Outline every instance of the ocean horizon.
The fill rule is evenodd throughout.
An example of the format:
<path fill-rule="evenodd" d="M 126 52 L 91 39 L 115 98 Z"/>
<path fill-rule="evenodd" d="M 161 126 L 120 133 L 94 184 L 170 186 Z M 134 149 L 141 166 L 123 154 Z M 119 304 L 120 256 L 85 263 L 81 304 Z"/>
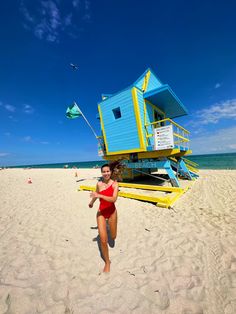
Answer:
<path fill-rule="evenodd" d="M 212 154 L 196 155 L 192 155 L 185 157 L 188 159 L 198 164 L 200 169 L 236 169 L 236 152 L 234 153 Z M 29 168 L 27 167 L 34 168 L 66 168 L 64 167 L 71 168 L 75 167 L 78 168 L 90 168 L 99 167 L 107 162 L 104 160 L 97 160 L 93 161 L 86 161 L 78 162 L 80 161 L 58 163 L 40 164 L 29 164 L 13 166 L 7 166 L 7 168 Z"/>

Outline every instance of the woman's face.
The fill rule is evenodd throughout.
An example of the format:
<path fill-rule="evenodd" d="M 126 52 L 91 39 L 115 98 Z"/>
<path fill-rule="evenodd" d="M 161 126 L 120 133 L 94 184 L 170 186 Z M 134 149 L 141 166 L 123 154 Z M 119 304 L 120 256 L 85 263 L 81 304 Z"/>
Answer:
<path fill-rule="evenodd" d="M 111 171 L 109 167 L 103 167 L 102 171 L 102 175 L 105 180 L 109 180 L 111 176 Z"/>

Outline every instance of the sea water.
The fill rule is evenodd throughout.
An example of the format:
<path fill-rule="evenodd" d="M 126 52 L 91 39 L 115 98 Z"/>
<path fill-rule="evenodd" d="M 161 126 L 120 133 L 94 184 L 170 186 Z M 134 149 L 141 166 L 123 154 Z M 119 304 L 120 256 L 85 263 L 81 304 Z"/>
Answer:
<path fill-rule="evenodd" d="M 236 153 L 227 153 L 223 154 L 218 154 L 198 155 L 194 155 L 186 156 L 186 158 L 198 164 L 200 169 L 236 169 Z M 107 162 L 108 161 L 100 160 L 98 161 L 76 162 L 70 162 L 58 163 L 48 164 L 26 165 L 18 166 L 14 166 L 14 168 L 24 168 L 28 167 L 35 168 L 66 168 L 64 167 L 71 168 L 75 167 L 80 168 L 89 168 L 102 167 L 100 166 Z"/>
<path fill-rule="evenodd" d="M 227 153 L 223 154 L 215 154 L 186 156 L 186 158 L 198 164 L 200 169 L 236 169 L 236 153 Z"/>

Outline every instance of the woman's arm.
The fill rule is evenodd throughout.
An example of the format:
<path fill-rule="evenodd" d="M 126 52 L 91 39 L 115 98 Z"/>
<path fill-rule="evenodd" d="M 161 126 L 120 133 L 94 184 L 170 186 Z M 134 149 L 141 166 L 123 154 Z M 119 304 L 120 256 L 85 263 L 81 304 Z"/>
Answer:
<path fill-rule="evenodd" d="M 96 192 L 92 192 L 91 194 L 92 200 L 90 201 L 89 206 L 91 209 L 93 206 L 93 205 L 97 199 L 97 197 L 93 195 L 92 194 L 94 193 L 98 193 L 99 191 L 98 183 L 97 182 L 96 188 Z"/>
<path fill-rule="evenodd" d="M 118 195 L 118 189 L 119 187 L 117 182 L 113 183 L 113 185 L 114 189 L 113 196 L 107 196 L 100 194 L 96 190 L 96 192 L 91 193 L 92 197 L 101 198 L 105 200 L 106 201 L 113 203 L 115 203 L 117 199 Z"/>

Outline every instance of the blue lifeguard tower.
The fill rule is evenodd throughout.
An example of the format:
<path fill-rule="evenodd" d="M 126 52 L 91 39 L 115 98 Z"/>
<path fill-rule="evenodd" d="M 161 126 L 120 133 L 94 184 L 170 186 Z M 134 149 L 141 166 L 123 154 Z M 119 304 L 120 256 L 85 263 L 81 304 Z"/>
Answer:
<path fill-rule="evenodd" d="M 123 159 L 126 165 L 126 171 L 125 176 L 131 179 L 141 174 L 149 174 L 160 169 L 165 169 L 166 172 L 173 187 L 181 187 L 178 178 L 181 177 L 190 180 L 197 177 L 197 173 L 196 165 L 184 157 L 192 153 L 189 147 L 189 131 L 173 121 L 174 118 L 187 115 L 187 110 L 179 99 L 172 90 L 169 85 L 162 83 L 152 70 L 148 68 L 135 82 L 126 88 L 114 94 L 102 94 L 102 100 L 98 105 L 99 116 L 102 134 L 99 137 L 99 155 L 108 160 Z"/>

